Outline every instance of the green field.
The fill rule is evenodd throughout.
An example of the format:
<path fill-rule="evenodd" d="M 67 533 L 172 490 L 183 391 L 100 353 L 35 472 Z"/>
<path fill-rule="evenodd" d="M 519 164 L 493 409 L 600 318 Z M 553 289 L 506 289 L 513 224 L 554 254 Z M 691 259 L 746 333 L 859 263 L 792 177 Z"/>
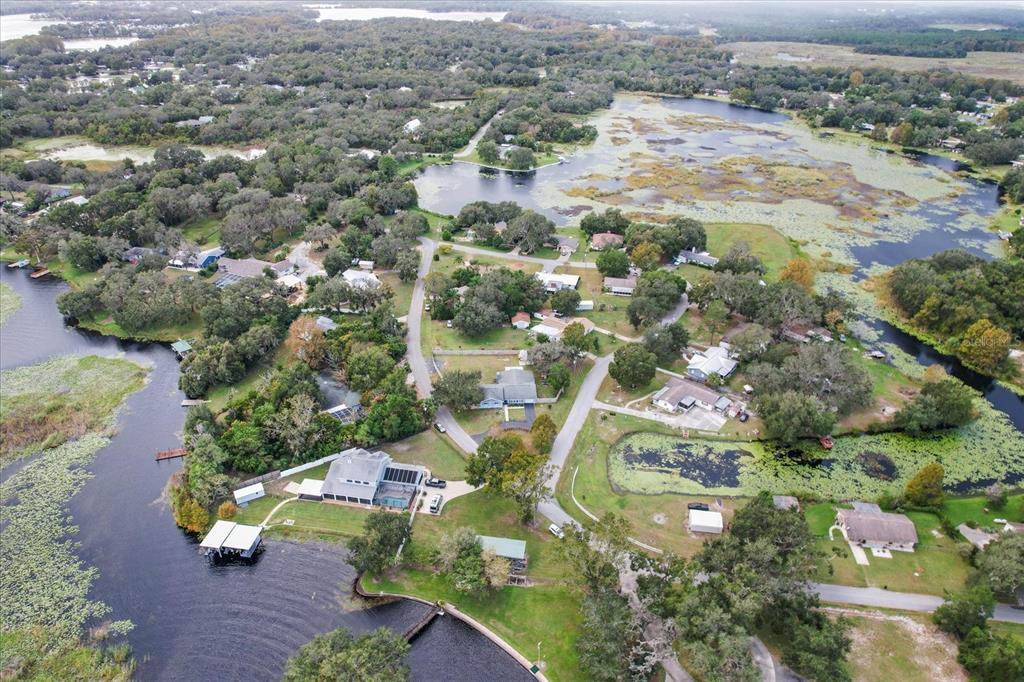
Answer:
<path fill-rule="evenodd" d="M 413 539 L 406 556 L 408 561 L 421 560 L 444 533 L 459 527 L 469 527 L 481 534 L 526 540 L 528 561 L 527 575 L 538 584 L 531 587 L 508 587 L 480 596 L 469 596 L 456 591 L 445 576 L 437 575 L 428 569 L 407 567 L 380 578 L 363 577 L 365 589 L 408 594 L 429 600 L 449 602 L 490 628 L 530 660 L 536 657 L 537 641 L 541 642 L 541 655 L 546 664 L 546 672 L 552 680 L 581 680 L 574 643 L 580 619 L 578 593 L 560 584 L 565 570 L 552 550 L 557 540 L 542 527 L 530 528 L 517 523 L 514 507 L 509 500 L 479 491 L 450 501 L 440 517 L 418 515 L 413 528 Z"/>
<path fill-rule="evenodd" d="M 720 258 L 726 254 L 730 248 L 739 242 L 748 242 L 751 252 L 761 260 L 767 268 L 766 280 L 771 281 L 776 279 L 786 263 L 798 253 L 792 242 L 772 227 L 767 225 L 740 223 L 709 223 L 705 225 L 707 233 L 707 250 L 713 255 Z"/>
<path fill-rule="evenodd" d="M 220 239 L 221 219 L 216 216 L 208 216 L 208 217 L 193 221 L 188 223 L 182 227 L 182 236 L 187 240 L 195 243 L 202 249 L 212 248 L 219 245 Z"/>

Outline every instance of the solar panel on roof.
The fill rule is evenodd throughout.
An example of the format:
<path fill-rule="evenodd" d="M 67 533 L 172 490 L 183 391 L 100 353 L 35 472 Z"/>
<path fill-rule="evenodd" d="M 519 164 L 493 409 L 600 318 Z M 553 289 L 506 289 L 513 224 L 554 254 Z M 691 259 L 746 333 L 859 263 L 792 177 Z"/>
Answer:
<path fill-rule="evenodd" d="M 382 480 L 389 482 L 409 484 L 416 484 L 419 478 L 420 472 L 415 470 L 387 467 Z"/>

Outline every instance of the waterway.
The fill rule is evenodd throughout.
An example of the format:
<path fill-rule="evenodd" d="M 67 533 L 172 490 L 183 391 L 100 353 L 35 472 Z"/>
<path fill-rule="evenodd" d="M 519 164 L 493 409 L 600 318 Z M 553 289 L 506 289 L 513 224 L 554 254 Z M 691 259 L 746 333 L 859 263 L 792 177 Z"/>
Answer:
<path fill-rule="evenodd" d="M 958 162 L 931 154 L 905 160 L 861 143 L 843 143 L 821 138 L 790 121 L 786 115 L 704 99 L 660 98 L 620 95 L 607 110 L 591 119 L 600 132 L 596 142 L 570 156 L 566 162 L 527 173 L 484 171 L 469 164 L 428 165 L 415 180 L 421 207 L 442 213 L 457 214 L 463 205 L 475 201 L 513 201 L 546 215 L 559 226 L 577 225 L 581 215 L 615 205 L 629 215 L 680 214 L 710 222 L 766 223 L 802 243 L 806 252 L 840 259 L 853 266 L 856 280 L 878 266 L 890 266 L 958 246 L 987 259 L 1001 250 L 997 237 L 986 226 L 999 207 L 996 185 L 956 175 Z M 754 164 L 744 180 L 755 180 L 759 191 L 726 191 L 705 186 L 703 177 L 720 171 L 720 163 L 732 156 L 764 159 L 771 163 L 840 174 L 853 190 L 835 187 L 836 194 L 815 194 L 819 181 L 805 192 L 816 201 L 788 199 L 779 195 L 778 175 Z M 937 362 L 979 391 L 1024 432 L 1024 399 L 883 321 L 869 319 L 883 341 L 892 342 L 926 366 Z M 674 178 L 655 190 L 630 188 L 630 175 L 651 175 L 665 169 L 646 160 L 660 158 L 700 170 L 694 175 Z M 580 186 L 592 186 L 600 193 L 580 197 Z M 844 215 L 837 207 L 842 203 L 858 210 Z M 666 196 L 670 187 L 679 194 Z M 731 180 L 719 175 L 722 185 Z M 693 189 L 678 189 L 687 182 Z"/>
<path fill-rule="evenodd" d="M 325 4 L 303 5 L 305 8 L 318 10 L 319 14 L 317 21 L 340 20 L 363 21 L 382 18 L 413 18 L 433 20 L 464 21 L 480 21 L 489 20 L 500 22 L 508 12 L 451 11 L 441 12 L 431 12 L 426 10 L 407 7 L 376 8 L 372 7 L 342 7 Z"/>
<path fill-rule="evenodd" d="M 71 517 L 79 527 L 80 557 L 100 572 L 89 597 L 111 606 L 111 619 L 130 619 L 136 626 L 127 637 L 139 662 L 138 680 L 278 680 L 288 657 L 316 634 L 343 626 L 360 633 L 383 625 L 400 632 L 424 613 L 425 605 L 401 600 L 364 609 L 353 601 L 350 588 L 354 574 L 340 545 L 267 540 L 266 550 L 253 565 L 212 566 L 197 552 L 196 541 L 177 529 L 163 494 L 168 477 L 181 466 L 181 459 L 155 463 L 154 452 L 179 445 L 184 413 L 177 384 L 178 367 L 172 352 L 163 345 L 125 342 L 65 326 L 56 309 L 55 297 L 67 287 L 57 280 L 29 280 L 28 272 L 1 267 L 0 278 L 22 298 L 22 306 L 0 326 L 0 369 L 36 363 L 64 353 L 118 355 L 153 367 L 146 387 L 130 397 L 118 417 L 118 431 L 109 446 L 99 451 L 91 468 L 95 475 L 70 502 Z M 460 621 L 448 617 L 437 619 L 414 641 L 409 660 L 415 680 L 493 680 L 497 682 L 533 679 L 521 666 L 482 635 Z"/>

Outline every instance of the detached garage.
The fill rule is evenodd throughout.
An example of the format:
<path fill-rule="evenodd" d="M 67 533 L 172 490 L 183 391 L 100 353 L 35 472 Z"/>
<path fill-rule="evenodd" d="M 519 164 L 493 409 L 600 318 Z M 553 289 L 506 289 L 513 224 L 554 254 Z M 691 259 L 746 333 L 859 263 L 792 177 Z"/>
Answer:
<path fill-rule="evenodd" d="M 233 494 L 237 505 L 243 507 L 253 500 L 261 498 L 266 494 L 262 483 L 257 483 L 252 485 L 235 490 Z"/>
<path fill-rule="evenodd" d="M 712 534 L 722 534 L 724 527 L 722 514 L 718 512 L 707 511 L 692 509 L 689 512 L 689 528 L 691 532 L 707 533 Z"/>

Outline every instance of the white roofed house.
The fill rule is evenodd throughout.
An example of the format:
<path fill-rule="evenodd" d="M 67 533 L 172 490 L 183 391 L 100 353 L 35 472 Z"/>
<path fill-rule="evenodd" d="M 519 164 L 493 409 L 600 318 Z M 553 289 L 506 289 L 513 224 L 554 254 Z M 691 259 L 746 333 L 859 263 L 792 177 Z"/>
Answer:
<path fill-rule="evenodd" d="M 576 275 L 559 274 L 555 273 L 537 272 L 535 276 L 544 286 L 545 290 L 551 293 L 564 289 L 574 289 L 578 287 L 580 277 Z"/>
<path fill-rule="evenodd" d="M 380 286 L 381 282 L 372 272 L 367 272 L 363 270 L 349 269 L 342 273 L 343 279 L 351 285 L 357 287 L 367 288 Z"/>
<path fill-rule="evenodd" d="M 414 133 L 422 126 L 422 122 L 418 118 L 414 118 L 407 122 L 403 127 L 403 132 L 410 134 Z"/>
<path fill-rule="evenodd" d="M 675 257 L 674 262 L 677 265 L 689 263 L 712 269 L 718 263 L 719 259 L 711 255 L 705 251 L 699 252 L 692 250 L 683 250 Z"/>
<path fill-rule="evenodd" d="M 531 371 L 520 368 L 509 368 L 496 373 L 495 383 L 481 385 L 485 396 L 478 406 L 481 408 L 498 408 L 508 405 L 522 405 L 535 403 L 537 399 L 537 391 L 534 377 Z"/>
<path fill-rule="evenodd" d="M 715 391 L 701 384 L 689 380 L 673 379 L 652 397 L 652 401 L 655 406 L 671 413 L 675 413 L 680 410 L 685 411 L 697 406 L 709 411 L 717 409 L 720 401 L 724 397 Z"/>
<path fill-rule="evenodd" d="M 717 375 L 723 378 L 730 376 L 735 370 L 738 365 L 737 361 L 729 357 L 730 353 L 728 348 L 721 346 L 713 346 L 702 352 L 695 353 L 688 364 L 687 371 L 688 376 L 698 381 L 705 382 L 713 375 Z"/>
<path fill-rule="evenodd" d="M 574 323 L 578 323 L 582 325 L 586 335 L 593 331 L 595 326 L 593 322 L 587 318 L 564 318 L 560 319 L 552 316 L 544 318 L 543 322 L 529 329 L 529 333 L 534 336 L 542 334 L 546 336 L 551 340 L 558 340 L 568 326 Z"/>

